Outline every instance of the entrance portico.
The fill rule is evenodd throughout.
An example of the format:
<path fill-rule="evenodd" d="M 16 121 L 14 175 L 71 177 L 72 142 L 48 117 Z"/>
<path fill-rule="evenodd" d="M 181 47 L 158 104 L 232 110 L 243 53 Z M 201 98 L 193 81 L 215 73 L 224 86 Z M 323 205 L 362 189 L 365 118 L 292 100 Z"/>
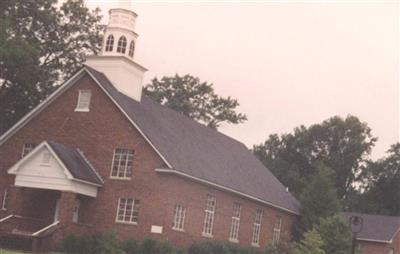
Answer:
<path fill-rule="evenodd" d="M 103 182 L 101 178 L 82 153 L 78 150 L 58 143 L 45 141 L 9 169 L 7 173 L 15 175 L 14 185 L 9 187 L 8 195 L 10 195 L 7 210 L 9 215 L 4 218 L 0 218 L 0 237 L 12 243 L 11 238 L 29 239 L 33 247 L 37 249 L 40 236 L 47 239 L 61 228 L 68 233 L 74 223 L 80 223 L 80 210 L 96 197 L 98 189 L 102 186 Z M 41 240 L 40 246 L 46 246 Z M 0 242 L 4 244 L 4 240 Z"/>

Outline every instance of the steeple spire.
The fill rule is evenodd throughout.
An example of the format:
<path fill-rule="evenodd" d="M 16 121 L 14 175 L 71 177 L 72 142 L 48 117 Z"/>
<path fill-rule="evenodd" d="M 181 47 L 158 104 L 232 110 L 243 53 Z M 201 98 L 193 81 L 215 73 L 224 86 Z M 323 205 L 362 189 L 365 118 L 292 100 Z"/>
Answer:
<path fill-rule="evenodd" d="M 109 10 L 109 22 L 106 28 L 100 55 L 87 57 L 86 64 L 91 67 L 99 71 L 104 73 L 117 89 L 121 92 L 138 101 L 140 101 L 142 92 L 142 81 L 144 74 L 147 69 L 133 61 L 138 35 L 134 30 L 135 28 L 137 15 L 134 11 L 122 8 L 117 8 Z"/>

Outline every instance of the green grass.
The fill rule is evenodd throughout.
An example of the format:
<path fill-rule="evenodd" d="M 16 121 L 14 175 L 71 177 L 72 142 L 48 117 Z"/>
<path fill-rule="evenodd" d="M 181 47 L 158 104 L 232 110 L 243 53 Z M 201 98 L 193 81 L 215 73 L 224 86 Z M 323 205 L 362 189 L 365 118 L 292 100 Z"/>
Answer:
<path fill-rule="evenodd" d="M 0 254 L 25 254 L 28 252 L 21 252 L 8 250 L 0 249 Z M 63 253 L 50 252 L 52 253 L 47 253 L 50 254 L 61 254 Z"/>
<path fill-rule="evenodd" d="M 0 249 L 0 254 L 23 254 L 23 252 L 19 252 L 7 250 Z"/>

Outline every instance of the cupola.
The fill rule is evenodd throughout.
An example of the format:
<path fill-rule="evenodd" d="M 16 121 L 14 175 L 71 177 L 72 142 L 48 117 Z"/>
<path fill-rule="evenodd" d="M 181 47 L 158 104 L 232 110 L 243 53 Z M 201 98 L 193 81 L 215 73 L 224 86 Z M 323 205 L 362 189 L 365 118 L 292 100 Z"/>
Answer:
<path fill-rule="evenodd" d="M 117 89 L 122 93 L 140 102 L 142 91 L 142 82 L 144 73 L 148 70 L 134 61 L 135 48 L 138 35 L 134 30 L 136 22 L 137 14 L 130 10 L 122 8 L 117 8 L 109 10 L 109 22 L 106 28 L 103 41 L 101 52 L 98 56 L 88 56 L 85 64 L 99 71 L 104 73 Z"/>

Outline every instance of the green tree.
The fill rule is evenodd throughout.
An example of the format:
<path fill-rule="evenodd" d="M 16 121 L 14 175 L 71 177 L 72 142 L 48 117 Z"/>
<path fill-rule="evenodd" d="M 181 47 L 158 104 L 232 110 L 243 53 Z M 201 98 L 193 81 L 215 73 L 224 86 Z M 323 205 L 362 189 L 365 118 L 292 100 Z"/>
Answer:
<path fill-rule="evenodd" d="M 324 254 L 326 253 L 322 248 L 324 244 L 322 238 L 316 230 L 310 230 L 304 234 L 304 239 L 302 239 L 300 243 L 295 243 L 293 249 L 292 253 L 295 254 Z"/>
<path fill-rule="evenodd" d="M 350 228 L 348 222 L 339 214 L 326 218 L 322 218 L 319 223 L 320 224 L 315 225 L 314 230 L 321 236 L 323 243 L 322 249 L 327 253 L 332 254 L 346 254 L 350 253 L 351 249 L 352 241 L 352 236 Z"/>
<path fill-rule="evenodd" d="M 0 5 L 0 134 L 5 131 L 53 91 L 61 81 L 75 72 L 81 66 L 86 54 L 97 53 L 100 47 L 101 37 L 100 17 L 98 8 L 92 12 L 85 7 L 83 0 L 66 0 L 58 9 L 56 0 L 1 0 Z"/>
<path fill-rule="evenodd" d="M 239 105 L 238 101 L 230 97 L 224 98 L 214 93 L 213 85 L 206 82 L 202 82 L 196 77 L 189 75 L 181 76 L 177 75 L 170 77 L 164 77 L 161 79 L 154 78 L 144 89 L 144 93 L 154 100 L 187 116 L 214 129 L 218 128 L 221 122 L 224 122 L 236 124 L 241 123 L 247 120 L 246 115 L 236 112 L 235 110 Z"/>
<path fill-rule="evenodd" d="M 387 151 L 388 155 L 386 157 L 374 162 L 372 160 L 368 163 L 364 172 L 365 184 L 364 192 L 355 194 L 354 201 L 350 209 L 362 212 L 378 214 L 383 214 L 395 216 L 400 216 L 400 142 L 391 146 L 391 148 Z"/>
<path fill-rule="evenodd" d="M 341 211 L 341 206 L 339 201 L 337 197 L 336 191 L 332 179 L 331 174 L 332 174 L 331 170 L 327 168 L 323 165 L 319 165 L 318 168 L 319 168 L 318 173 L 309 180 L 309 184 L 305 188 L 303 192 L 300 196 L 300 201 L 302 205 L 301 212 L 300 222 L 298 225 L 298 234 L 301 234 L 309 230 L 311 230 L 314 225 L 318 223 L 321 218 L 326 218 L 332 216 L 337 213 Z"/>
<path fill-rule="evenodd" d="M 356 116 L 348 116 L 344 119 L 338 116 L 326 120 L 320 124 L 315 124 L 309 127 L 301 126 L 294 129 L 294 133 L 279 135 L 275 134 L 270 136 L 264 143 L 253 147 L 253 152 L 277 177 L 286 186 L 298 197 L 308 182 L 308 179 L 318 171 L 317 165 L 322 162 L 329 168 L 333 170 L 334 183 L 339 199 L 345 199 L 347 194 L 354 189 L 354 183 L 360 180 L 360 174 L 374 144 L 377 139 L 371 135 L 371 130 L 367 124 L 362 122 Z"/>

